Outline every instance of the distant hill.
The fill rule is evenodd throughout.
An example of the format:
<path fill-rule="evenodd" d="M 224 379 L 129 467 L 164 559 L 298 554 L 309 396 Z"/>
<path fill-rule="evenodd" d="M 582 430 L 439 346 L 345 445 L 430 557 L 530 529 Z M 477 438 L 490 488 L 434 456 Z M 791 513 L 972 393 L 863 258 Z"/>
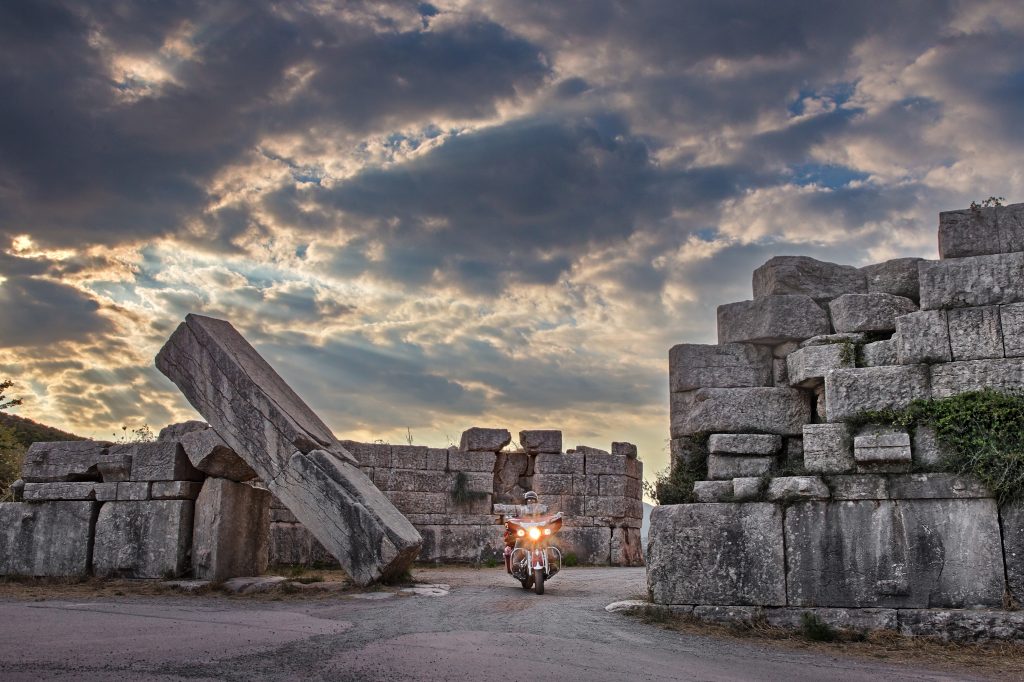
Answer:
<path fill-rule="evenodd" d="M 42 424 L 30 419 L 6 413 L 0 411 L 0 426 L 7 427 L 13 431 L 18 441 L 26 447 L 36 442 L 79 440 L 85 440 L 85 438 Z"/>

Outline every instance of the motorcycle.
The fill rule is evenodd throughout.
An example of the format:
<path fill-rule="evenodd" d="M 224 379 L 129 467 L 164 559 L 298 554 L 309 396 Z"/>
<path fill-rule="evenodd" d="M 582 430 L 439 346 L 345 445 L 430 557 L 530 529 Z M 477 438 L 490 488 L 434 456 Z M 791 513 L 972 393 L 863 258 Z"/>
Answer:
<path fill-rule="evenodd" d="M 508 566 L 513 577 L 519 580 L 524 590 L 533 589 L 538 596 L 543 594 L 546 581 L 556 574 L 561 568 L 562 557 L 559 549 L 552 542 L 553 537 L 563 525 L 562 514 L 558 513 L 552 516 L 535 518 L 509 518 L 505 525 L 515 538 L 515 543 L 510 554 Z"/>

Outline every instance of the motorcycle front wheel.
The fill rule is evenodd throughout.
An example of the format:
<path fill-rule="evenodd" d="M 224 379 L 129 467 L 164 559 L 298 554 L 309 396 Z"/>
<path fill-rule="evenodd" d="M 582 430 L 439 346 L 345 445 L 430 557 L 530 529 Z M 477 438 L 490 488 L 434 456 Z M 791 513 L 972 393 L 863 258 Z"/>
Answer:
<path fill-rule="evenodd" d="M 534 568 L 534 590 L 537 595 L 544 595 L 544 584 L 545 580 L 544 573 L 542 568 Z"/>

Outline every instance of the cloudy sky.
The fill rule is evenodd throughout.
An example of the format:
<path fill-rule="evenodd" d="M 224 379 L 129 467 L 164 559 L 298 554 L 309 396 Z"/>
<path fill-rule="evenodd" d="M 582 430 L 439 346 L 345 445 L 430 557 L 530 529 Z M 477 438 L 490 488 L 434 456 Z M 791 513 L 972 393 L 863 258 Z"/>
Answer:
<path fill-rule="evenodd" d="M 1024 13 L 1017 2 L 719 0 L 344 2 L 54 2 L 17 0 L 0 4 L 0 373 L 14 380 L 25 403 L 18 413 L 92 437 L 194 417 L 194 412 L 151 362 L 163 341 L 189 311 L 230 319 L 342 437 L 419 443 L 443 445 L 470 425 L 564 429 L 567 443 L 606 446 L 612 439 L 639 442 L 649 475 L 667 464 L 667 349 L 676 342 L 713 342 L 715 305 L 750 297 L 750 271 L 773 254 L 803 254 L 858 265 L 898 256 L 936 257 L 937 213 L 994 195 L 1024 201 Z"/>

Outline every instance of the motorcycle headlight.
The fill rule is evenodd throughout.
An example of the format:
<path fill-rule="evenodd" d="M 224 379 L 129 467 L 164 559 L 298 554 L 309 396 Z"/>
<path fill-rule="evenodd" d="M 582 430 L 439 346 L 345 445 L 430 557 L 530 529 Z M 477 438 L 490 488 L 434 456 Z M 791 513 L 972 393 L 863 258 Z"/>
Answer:
<path fill-rule="evenodd" d="M 539 539 L 541 534 L 539 529 L 535 527 L 529 528 L 529 535 L 530 539 L 534 540 Z"/>
<path fill-rule="evenodd" d="M 517 533 L 517 537 L 521 537 L 525 536 L 525 531 L 522 529 L 518 529 L 516 535 Z"/>
<path fill-rule="evenodd" d="M 543 532 L 545 536 L 546 535 L 551 535 L 552 532 L 550 528 L 545 528 Z"/>

